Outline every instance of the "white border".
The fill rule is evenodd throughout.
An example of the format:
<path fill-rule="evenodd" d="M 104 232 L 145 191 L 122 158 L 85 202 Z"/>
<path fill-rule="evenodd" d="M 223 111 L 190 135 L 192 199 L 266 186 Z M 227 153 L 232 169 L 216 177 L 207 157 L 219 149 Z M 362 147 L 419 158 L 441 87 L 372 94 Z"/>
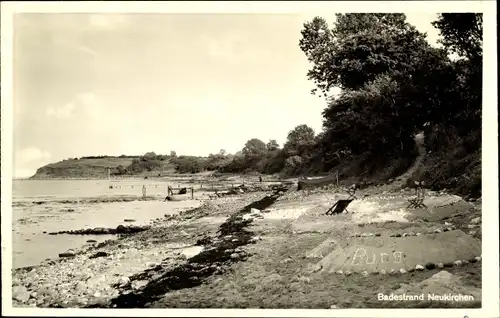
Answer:
<path fill-rule="evenodd" d="M 146 317 L 161 316 L 207 316 L 228 317 L 239 316 L 256 317 L 260 316 L 277 317 L 334 317 L 338 316 L 347 317 L 421 317 L 425 316 L 434 317 L 496 317 L 500 311 L 499 300 L 499 257 L 498 224 L 499 212 L 498 208 L 497 107 L 496 27 L 496 1 L 385 1 L 321 2 L 312 1 L 282 2 L 268 1 L 254 2 L 118 2 L 1 2 L 1 106 L 2 141 L 1 148 L 1 174 L 2 240 L 2 315 L 47 316 L 142 316 Z M 36 309 L 22 309 L 12 308 L 11 295 L 11 270 L 12 266 L 11 253 L 11 212 L 12 188 L 12 128 L 13 124 L 12 67 L 12 13 L 30 12 L 51 13 L 103 12 L 117 13 L 275 13 L 316 14 L 327 18 L 338 12 L 419 12 L 426 13 L 449 12 L 484 12 L 484 71 L 483 110 L 483 155 L 482 159 L 483 189 L 483 243 L 483 271 L 482 280 L 483 308 L 471 310 L 465 309 L 382 309 L 292 310 L 208 309 L 114 310 L 110 309 L 80 310 Z"/>

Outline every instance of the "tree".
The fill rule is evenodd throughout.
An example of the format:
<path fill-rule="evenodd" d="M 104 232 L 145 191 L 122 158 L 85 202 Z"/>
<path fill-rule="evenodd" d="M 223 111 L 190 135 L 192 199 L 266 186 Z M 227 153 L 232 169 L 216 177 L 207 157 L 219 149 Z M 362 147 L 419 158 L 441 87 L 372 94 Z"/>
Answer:
<path fill-rule="evenodd" d="M 261 140 L 256 138 L 251 138 L 253 139 L 248 140 L 242 150 L 243 155 L 248 158 L 262 158 L 266 151 L 267 151 L 266 144 L 262 141 Z"/>
<path fill-rule="evenodd" d="M 148 152 L 142 156 L 146 159 L 155 159 L 157 155 L 156 154 L 155 152 Z"/>
<path fill-rule="evenodd" d="M 377 76 L 385 73 L 406 72 L 413 70 L 415 60 L 422 49 L 428 48 L 429 44 L 425 40 L 425 34 L 418 32 L 413 26 L 406 22 L 406 16 L 402 14 L 352 13 L 354 14 L 336 14 L 336 20 L 331 31 L 323 18 L 316 17 L 310 22 L 305 23 L 299 46 L 313 66 L 307 73 L 309 79 L 313 80 L 321 91 L 326 95 L 332 87 L 336 86 L 342 89 L 359 89 L 366 83 L 374 80 Z"/>
<path fill-rule="evenodd" d="M 315 140 L 315 134 L 314 130 L 310 127 L 304 124 L 297 126 L 292 130 L 288 133 L 287 140 L 284 146 L 286 153 L 290 156 L 299 155 L 305 151 L 310 146 L 314 144 Z"/>
<path fill-rule="evenodd" d="M 274 151 L 278 149 L 279 149 L 280 146 L 279 145 L 277 141 L 273 139 L 272 139 L 267 143 L 266 147 L 268 151 Z"/>
<path fill-rule="evenodd" d="M 171 151 L 170 153 L 170 157 L 174 158 L 178 156 L 177 155 L 175 151 Z"/>
<path fill-rule="evenodd" d="M 438 15 L 438 19 L 431 24 L 438 29 L 442 38 L 438 41 L 451 53 L 455 53 L 460 56 L 473 60 L 478 60 L 482 58 L 483 26 L 483 13 L 444 13 Z"/>

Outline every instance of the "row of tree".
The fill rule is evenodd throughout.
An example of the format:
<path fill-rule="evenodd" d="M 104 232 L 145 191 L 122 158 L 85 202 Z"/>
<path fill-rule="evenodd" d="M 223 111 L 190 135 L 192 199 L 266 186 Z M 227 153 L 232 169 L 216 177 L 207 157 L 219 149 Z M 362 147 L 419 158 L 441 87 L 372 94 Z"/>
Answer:
<path fill-rule="evenodd" d="M 482 89 L 482 15 L 471 13 L 440 14 L 432 24 L 441 33 L 440 48 L 433 47 L 426 40 L 426 35 L 407 22 L 405 14 L 338 14 L 331 27 L 324 18 L 317 17 L 303 25 L 299 46 L 312 65 L 306 76 L 317 85 L 312 92 L 326 98 L 326 107 L 323 112 L 323 130 L 317 134 L 307 125 L 299 125 L 290 131 L 282 148 L 274 139 L 266 143 L 256 138 L 249 139 L 241 150 L 232 156 L 223 150 L 207 157 L 178 156 L 174 153 L 161 157 L 151 152 L 134 161 L 128 171 L 155 169 L 162 160 L 169 159 L 181 173 L 214 170 L 224 172 L 236 172 L 283 173 L 291 175 L 328 172 L 334 169 L 341 171 L 341 177 L 353 177 L 387 179 L 403 172 L 411 165 L 417 154 L 413 136 L 418 132 L 425 131 L 426 147 L 430 154 L 426 159 L 424 173 L 418 178 L 425 178 L 434 187 L 457 187 L 461 182 L 466 183 L 461 192 L 480 191 L 481 121 Z M 342 89 L 340 94 L 334 97 L 330 90 L 335 87 Z"/>

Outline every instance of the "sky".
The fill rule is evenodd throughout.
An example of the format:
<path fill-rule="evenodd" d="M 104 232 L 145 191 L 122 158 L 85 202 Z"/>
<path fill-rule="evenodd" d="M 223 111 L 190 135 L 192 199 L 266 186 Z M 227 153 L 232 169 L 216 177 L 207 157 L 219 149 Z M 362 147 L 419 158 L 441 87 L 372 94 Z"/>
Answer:
<path fill-rule="evenodd" d="M 25 13 L 15 16 L 13 46 L 14 128 L 13 133 L 14 177 L 29 177 L 42 165 L 72 157 L 99 155 L 138 155 L 153 151 L 159 154 L 168 154 L 172 150 L 185 155 L 207 155 L 224 149 L 231 154 L 241 150 L 248 139 L 258 138 L 266 142 L 274 138 L 282 145 L 289 131 L 299 124 L 307 124 L 319 134 L 322 126 L 321 113 L 326 104 L 324 99 L 310 94 L 315 85 L 307 79 L 308 61 L 298 45 L 303 24 L 314 17 L 297 14 L 32 14 Z M 431 24 L 436 14 L 407 14 L 408 21 L 427 34 L 429 43 L 436 44 L 438 32 Z"/>

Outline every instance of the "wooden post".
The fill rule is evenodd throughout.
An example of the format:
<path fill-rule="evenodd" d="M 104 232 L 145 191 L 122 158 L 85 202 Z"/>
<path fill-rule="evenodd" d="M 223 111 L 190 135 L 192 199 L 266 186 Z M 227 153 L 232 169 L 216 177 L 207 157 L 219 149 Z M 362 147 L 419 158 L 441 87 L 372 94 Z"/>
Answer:
<path fill-rule="evenodd" d="M 338 176 L 339 178 L 339 174 L 337 170 L 336 173 L 336 184 L 338 188 L 339 183 Z"/>
<path fill-rule="evenodd" d="M 191 199 L 194 199 L 194 187 L 191 187 Z"/>

